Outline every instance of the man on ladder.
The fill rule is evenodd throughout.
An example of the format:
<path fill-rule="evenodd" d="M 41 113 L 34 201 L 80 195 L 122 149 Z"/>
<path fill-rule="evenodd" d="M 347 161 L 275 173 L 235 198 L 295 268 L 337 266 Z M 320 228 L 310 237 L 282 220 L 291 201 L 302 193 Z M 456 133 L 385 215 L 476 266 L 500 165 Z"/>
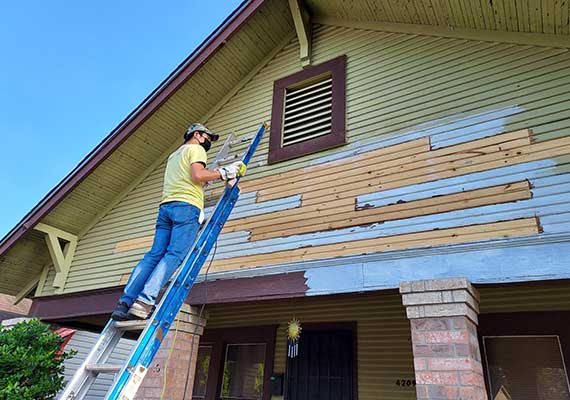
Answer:
<path fill-rule="evenodd" d="M 202 124 L 192 123 L 184 135 L 184 144 L 169 156 L 165 171 L 161 203 L 159 209 L 153 243 L 151 248 L 133 270 L 123 293 L 111 317 L 113 320 L 146 319 L 151 315 L 160 290 L 180 264 L 190 249 L 199 230 L 204 202 L 203 184 L 217 180 L 229 181 L 245 173 L 245 164 L 241 161 L 213 170 L 206 169 L 207 161 L 207 152 L 211 146 L 211 142 L 218 140 L 219 135 L 213 133 Z"/>

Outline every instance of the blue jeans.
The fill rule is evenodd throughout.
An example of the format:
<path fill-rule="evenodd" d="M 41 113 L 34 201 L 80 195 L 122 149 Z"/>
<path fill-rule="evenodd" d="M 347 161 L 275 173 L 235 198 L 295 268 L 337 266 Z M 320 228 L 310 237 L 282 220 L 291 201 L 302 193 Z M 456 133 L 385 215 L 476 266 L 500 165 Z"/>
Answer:
<path fill-rule="evenodd" d="M 130 306 L 137 299 L 147 304 L 154 304 L 161 289 L 183 260 L 193 243 L 200 226 L 198 220 L 200 212 L 199 208 L 184 202 L 171 202 L 160 205 L 154 239 L 151 249 L 136 266 L 132 272 L 120 300 Z"/>

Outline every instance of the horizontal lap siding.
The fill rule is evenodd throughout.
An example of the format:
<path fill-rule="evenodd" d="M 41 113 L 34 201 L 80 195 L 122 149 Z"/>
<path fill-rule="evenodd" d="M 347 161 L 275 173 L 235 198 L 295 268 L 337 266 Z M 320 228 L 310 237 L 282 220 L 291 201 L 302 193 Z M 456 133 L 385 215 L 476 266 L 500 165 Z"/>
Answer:
<path fill-rule="evenodd" d="M 415 399 L 415 388 L 404 388 L 396 384 L 397 379 L 414 380 L 414 375 L 409 322 L 406 317 L 400 294 L 378 294 L 339 298 L 321 297 L 306 299 L 295 299 L 284 302 L 273 302 L 262 304 L 223 305 L 207 307 L 208 317 L 206 329 L 269 325 L 278 324 L 274 360 L 274 373 L 285 373 L 287 344 L 286 333 L 287 322 L 295 318 L 300 319 L 301 325 L 311 323 L 347 321 L 357 322 L 357 346 L 358 396 L 359 400 L 386 399 L 402 400 L 407 399 Z"/>
<path fill-rule="evenodd" d="M 558 282 L 547 282 L 497 286 L 487 286 L 483 285 L 477 287 L 481 296 L 480 307 L 480 312 L 483 314 L 491 313 L 524 312 L 561 311 L 570 311 L 570 281 L 560 281 Z"/>
<path fill-rule="evenodd" d="M 378 32 L 326 26 L 314 26 L 313 61 L 317 64 L 343 54 L 347 54 L 347 145 L 337 148 L 270 166 L 266 166 L 268 139 L 264 140 L 254 158 L 242 187 L 254 195 L 255 185 L 279 173 L 286 175 L 297 168 L 316 168 L 329 159 L 339 163 L 354 155 L 353 166 L 360 166 L 359 151 L 397 146 L 406 141 L 427 139 L 432 151 L 497 134 L 531 128 L 533 146 L 568 136 L 570 125 L 570 56 L 563 50 L 518 45 Z M 85 235 L 79 244 L 66 287 L 68 292 L 118 285 L 148 248 L 152 238 L 155 217 L 161 189 L 163 164 Z M 299 48 L 295 40 L 283 48 L 271 61 L 207 122 L 210 128 L 223 133 L 232 132 L 240 136 L 252 135 L 261 121 L 270 119 L 273 81 L 299 71 Z M 542 165 L 532 165 L 527 168 L 543 169 L 539 178 L 570 172 L 568 155 L 547 158 L 549 171 Z M 218 249 L 220 255 L 233 246 L 249 242 L 247 232 L 235 232 L 239 237 L 221 237 Z M 279 205 L 293 213 L 299 202 L 293 189 Z M 566 224 L 568 216 L 558 217 L 559 209 L 551 206 L 549 217 L 553 223 Z M 522 197 L 497 195 L 498 202 L 526 199 L 529 193 L 519 192 Z M 268 230 L 256 238 L 271 237 L 283 241 L 278 232 Z M 243 211 L 251 209 L 251 200 L 244 199 L 235 210 L 237 216 L 243 203 Z M 259 191 L 257 201 L 272 201 L 280 196 L 265 196 Z M 539 201 L 541 207 L 557 200 L 552 196 Z M 484 221 L 488 224 L 504 219 L 498 216 Z M 54 292 L 48 283 L 43 294 Z M 511 183 L 521 182 L 519 174 Z M 309 195 L 300 203 L 311 201 Z M 53 281 L 53 272 L 47 282 Z M 217 146 L 210 151 L 215 155 Z M 532 216 L 524 214 L 516 218 Z"/>

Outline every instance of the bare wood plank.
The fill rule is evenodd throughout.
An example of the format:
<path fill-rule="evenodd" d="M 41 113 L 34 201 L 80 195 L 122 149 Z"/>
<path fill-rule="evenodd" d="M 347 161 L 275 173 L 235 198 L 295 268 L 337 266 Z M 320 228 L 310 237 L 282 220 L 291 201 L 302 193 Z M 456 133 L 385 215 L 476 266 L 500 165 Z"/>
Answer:
<path fill-rule="evenodd" d="M 212 270 L 217 272 L 227 270 L 273 265 L 283 263 L 313 260 L 315 259 L 374 253 L 391 250 L 399 250 L 412 248 L 454 244 L 474 241 L 495 239 L 509 237 L 533 235 L 539 233 L 539 225 L 536 218 L 526 218 L 515 220 L 430 231 L 407 234 L 327 245 L 317 246 L 269 253 L 258 256 L 247 256 L 213 261 Z"/>
<path fill-rule="evenodd" d="M 477 151 L 493 152 L 516 147 L 530 143 L 529 129 L 477 140 L 418 154 L 397 157 L 402 153 L 393 153 L 393 157 L 378 161 L 377 165 L 371 165 L 377 170 L 382 169 L 384 175 L 396 168 L 402 171 L 418 168 L 419 164 L 412 164 L 416 162 L 428 162 L 433 159 L 447 157 L 456 158 L 469 158 L 477 155 Z M 317 189 L 316 184 L 326 182 L 332 182 L 330 174 L 337 173 L 336 179 L 343 177 L 353 183 L 355 175 L 368 173 L 369 164 L 364 165 L 360 163 L 355 169 L 351 164 L 344 165 L 337 169 L 328 171 L 325 167 L 321 173 L 311 173 L 307 180 L 307 174 L 291 174 L 293 178 L 286 179 L 279 184 L 265 189 L 258 188 L 258 201 L 266 201 L 303 192 L 302 188 L 309 187 L 313 190 Z M 387 171 L 386 167 L 393 167 Z M 364 175 L 365 179 L 369 177 Z"/>
<path fill-rule="evenodd" d="M 149 248 L 152 244 L 155 235 L 148 235 L 150 236 L 145 236 L 133 239 L 126 240 L 117 242 L 113 249 L 113 253 L 120 253 L 142 248 Z"/>
<path fill-rule="evenodd" d="M 355 193 L 349 190 L 344 191 L 344 193 L 333 198 L 329 197 L 330 190 L 321 190 L 322 196 L 328 196 L 327 198 L 319 197 L 315 196 L 312 201 L 313 204 L 308 205 L 311 201 L 311 193 L 305 193 L 303 197 L 303 207 L 289 210 L 281 211 L 267 215 L 235 220 L 228 223 L 225 232 L 247 229 L 254 227 L 257 223 L 270 221 L 270 223 L 277 223 L 280 218 L 297 215 L 306 215 L 315 211 L 323 213 L 322 209 L 338 207 L 347 207 L 349 203 L 346 202 L 346 198 L 354 198 Z M 404 186 L 410 183 L 405 179 L 406 175 L 401 174 L 401 166 L 386 168 L 383 164 L 377 167 L 384 173 L 393 172 L 393 177 L 401 183 L 387 187 L 387 183 L 394 180 L 384 176 L 385 189 Z M 366 188 L 366 192 L 372 192 L 378 190 L 375 188 L 369 191 L 368 179 L 373 174 L 366 174 L 366 179 L 360 187 Z M 337 175 L 330 178 L 330 186 L 341 184 L 343 183 Z M 429 174 L 433 174 L 436 163 L 432 160 L 425 171 Z M 480 151 L 475 154 L 484 154 L 486 151 Z M 499 146 L 498 150 L 504 150 L 503 146 Z M 352 177 L 351 182 L 357 180 Z M 320 207 L 323 203 L 327 207 Z M 522 140 L 531 140 L 528 137 Z M 323 189 L 329 189 L 326 185 Z"/>
<path fill-rule="evenodd" d="M 389 221 L 465 209 L 487 205 L 504 203 L 531 198 L 530 188 L 527 181 L 512 185 L 518 188 L 510 190 L 503 185 L 490 188 L 476 190 L 395 205 L 360 211 L 353 211 L 349 213 L 331 213 L 328 217 L 314 218 L 308 215 L 303 219 L 287 223 L 280 223 L 252 229 L 251 241 L 282 237 L 305 233 L 317 232 L 349 227 Z"/>
<path fill-rule="evenodd" d="M 338 243 L 316 246 L 307 246 L 294 249 L 239 257 L 221 260 L 228 265 L 234 263 L 235 259 L 245 258 L 249 258 L 248 262 L 255 262 L 262 261 L 272 263 L 283 255 L 285 258 L 296 257 L 302 257 L 308 255 L 324 254 L 324 258 L 335 257 L 350 254 L 367 254 L 365 253 L 358 253 L 357 249 L 373 249 L 377 246 L 387 246 L 387 248 L 398 243 L 418 241 L 451 236 L 455 237 L 472 233 L 483 232 L 494 232 L 498 230 L 515 229 L 524 226 L 532 225 L 530 221 L 535 218 L 527 218 L 500 222 L 456 227 L 456 228 L 439 229 L 403 234 L 385 236 L 377 238 L 353 241 L 347 241 Z M 353 250 L 356 252 L 344 253 L 349 250 Z M 525 220 L 529 221 L 520 222 Z"/>
<path fill-rule="evenodd" d="M 397 158 L 395 154 L 415 154 L 423 152 L 429 152 L 430 148 L 430 143 L 429 138 L 423 138 L 391 146 L 385 147 L 365 153 L 342 159 L 332 161 L 317 165 L 291 170 L 286 172 L 260 178 L 250 181 L 245 181 L 240 184 L 242 191 L 247 192 L 256 191 L 292 182 L 298 181 L 300 176 L 312 175 L 317 176 L 323 176 L 330 173 L 329 171 L 337 171 L 347 164 L 359 163 L 384 157 Z"/>
<path fill-rule="evenodd" d="M 407 163 L 403 160 L 375 165 L 373 169 L 368 169 L 359 174 L 350 174 L 351 170 L 342 175 L 337 175 L 319 183 L 315 182 L 301 194 L 303 194 L 302 201 L 303 206 L 320 202 L 330 194 L 333 187 L 342 187 L 347 189 L 344 193 L 352 193 L 349 191 L 359 189 L 364 193 L 370 193 L 381 190 L 376 183 L 379 179 L 384 184 L 395 181 L 403 180 L 411 176 L 426 176 L 426 181 L 431 181 L 429 177 L 437 170 L 446 169 L 451 162 L 458 162 L 462 160 L 466 163 L 471 163 L 483 154 L 495 154 L 495 158 L 503 151 L 507 149 L 516 149 L 525 145 L 524 139 L 516 141 L 511 141 L 504 144 L 485 147 L 461 153 L 445 155 L 431 159 L 413 160 Z M 275 196 L 298 194 L 294 191 L 287 191 L 283 189 L 282 193 L 276 192 L 267 196 L 265 191 L 258 192 L 258 201 L 265 201 Z M 394 187 L 404 186 L 403 184 Z"/>
<path fill-rule="evenodd" d="M 369 180 L 368 187 L 362 187 L 360 182 L 328 188 L 326 194 L 315 192 L 303 194 L 303 205 L 308 205 L 318 202 L 341 198 L 343 192 L 351 192 L 353 196 L 384 190 L 458 176 L 474 172 L 478 172 L 521 163 L 551 158 L 558 156 L 570 154 L 570 136 L 498 153 L 486 154 L 479 157 L 470 158 L 466 160 L 461 159 L 437 165 L 429 169 L 427 177 L 424 170 L 416 170 L 405 177 L 396 174 L 389 177 L 380 177 Z"/>
<path fill-rule="evenodd" d="M 271 213 L 232 220 L 227 222 L 224 228 L 223 233 L 245 230 L 249 230 L 257 226 L 263 226 L 284 220 L 290 220 L 294 218 L 301 219 L 311 216 L 330 215 L 330 210 L 339 213 L 354 211 L 355 201 L 353 196 L 341 199 L 317 204 L 305 207 L 278 211 Z"/>
<path fill-rule="evenodd" d="M 504 186 L 500 186 L 463 192 L 456 194 L 450 193 L 450 194 L 432 199 L 418 200 L 406 203 L 366 210 L 355 211 L 355 198 L 352 196 L 328 203 L 281 211 L 274 213 L 231 221 L 236 230 L 248 230 L 255 228 L 262 232 L 261 227 L 270 227 L 294 221 L 297 225 L 289 226 L 292 228 L 304 225 L 299 221 L 308 221 L 308 225 L 314 222 L 315 218 L 324 217 L 326 221 L 330 221 L 331 216 L 338 214 L 343 215 L 337 219 L 346 218 L 354 218 L 365 215 L 382 214 L 386 212 L 399 211 L 437 204 L 443 204 L 450 202 L 472 198 L 482 197 L 492 194 L 496 194 Z M 525 180 L 521 185 L 528 188 L 528 184 Z M 520 186 L 516 185 L 513 191 L 519 190 Z M 268 215 L 272 217 L 267 218 Z"/>
<path fill-rule="evenodd" d="M 282 187 L 286 184 L 302 182 L 305 180 L 299 178 L 309 175 L 313 178 L 323 177 L 341 171 L 342 167 L 353 166 L 358 160 L 358 166 L 362 165 L 365 160 L 377 159 L 379 161 L 383 159 L 380 156 L 390 157 L 384 160 L 403 158 L 408 155 L 418 154 L 419 159 L 429 158 L 468 151 L 476 148 L 485 147 L 521 139 L 526 139 L 531 143 L 532 131 L 528 129 L 527 129 L 495 135 L 485 138 L 449 146 L 433 151 L 428 151 L 430 147 L 425 151 L 421 151 L 410 153 L 405 151 L 415 148 L 429 146 L 429 138 L 424 138 L 401 144 L 383 148 L 354 157 L 347 159 L 335 161 L 311 167 L 294 170 L 268 177 L 261 178 L 262 182 L 258 180 L 247 182 L 241 189 L 251 191 L 258 191 Z M 419 153 L 423 153 L 420 157 Z"/>

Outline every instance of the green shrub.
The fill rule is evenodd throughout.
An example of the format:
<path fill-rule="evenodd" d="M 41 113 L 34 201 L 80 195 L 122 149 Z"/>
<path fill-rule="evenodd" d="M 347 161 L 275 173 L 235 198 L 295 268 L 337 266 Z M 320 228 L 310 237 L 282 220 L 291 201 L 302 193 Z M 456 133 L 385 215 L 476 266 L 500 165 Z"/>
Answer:
<path fill-rule="evenodd" d="M 64 369 L 63 361 L 75 355 L 75 351 L 57 354 L 64 339 L 49 330 L 49 326 L 42 323 L 37 320 L 32 320 L 16 324 L 11 328 L 0 327 L 0 400 L 42 400 L 53 399 L 57 393 L 64 385 L 63 373 Z"/>

